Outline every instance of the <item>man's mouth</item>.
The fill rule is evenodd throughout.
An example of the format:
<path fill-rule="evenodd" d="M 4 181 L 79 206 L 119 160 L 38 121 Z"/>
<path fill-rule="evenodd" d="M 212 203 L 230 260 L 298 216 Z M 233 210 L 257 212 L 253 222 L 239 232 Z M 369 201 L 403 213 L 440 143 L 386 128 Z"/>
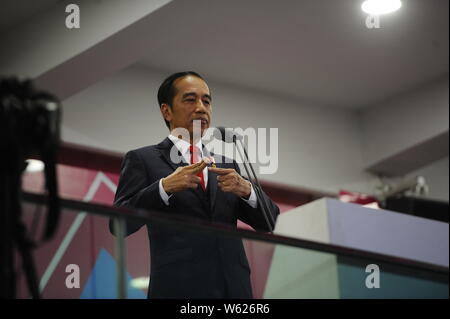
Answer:
<path fill-rule="evenodd" d="M 192 121 L 201 121 L 201 125 L 208 125 L 209 121 L 207 119 L 201 118 L 197 118 L 199 119 L 195 119 Z"/>

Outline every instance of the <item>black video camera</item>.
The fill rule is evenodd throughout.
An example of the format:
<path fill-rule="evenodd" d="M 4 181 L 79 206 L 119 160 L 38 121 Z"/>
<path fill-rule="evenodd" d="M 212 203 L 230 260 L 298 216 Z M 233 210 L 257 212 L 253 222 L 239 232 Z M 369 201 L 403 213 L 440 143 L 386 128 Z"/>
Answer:
<path fill-rule="evenodd" d="M 2 78 L 0 82 L 0 127 L 1 137 L 0 150 L 2 166 L 0 170 L 3 175 L 10 175 L 14 178 L 21 175 L 26 166 L 25 159 L 32 157 L 38 157 L 45 163 L 45 170 L 46 187 L 48 192 L 48 210 L 47 225 L 44 236 L 48 240 L 56 229 L 59 213 L 59 198 L 57 192 L 56 163 L 56 156 L 60 139 L 60 128 L 61 110 L 60 103 L 57 98 L 46 92 L 36 90 L 30 80 L 21 81 L 16 78 Z M 21 187 L 19 180 L 18 185 L 5 185 L 10 188 L 19 188 L 18 193 Z"/>
<path fill-rule="evenodd" d="M 56 159 L 60 138 L 60 128 L 61 108 L 58 99 L 47 92 L 36 90 L 30 80 L 21 81 L 16 78 L 0 78 L 0 241 L 0 261 L 2 268 L 0 275 L 0 294 L 2 298 L 15 298 L 15 283 L 14 250 L 18 249 L 22 257 L 22 264 L 26 274 L 29 288 L 34 298 L 39 298 L 39 290 L 31 251 L 34 246 L 33 240 L 29 238 L 26 228 L 21 219 L 22 174 L 26 166 L 26 158 L 40 158 L 44 163 L 45 167 L 44 171 L 48 211 L 45 230 L 43 236 L 44 240 L 50 239 L 56 231 L 59 219 L 60 207 L 58 192 L 56 170 Z"/>

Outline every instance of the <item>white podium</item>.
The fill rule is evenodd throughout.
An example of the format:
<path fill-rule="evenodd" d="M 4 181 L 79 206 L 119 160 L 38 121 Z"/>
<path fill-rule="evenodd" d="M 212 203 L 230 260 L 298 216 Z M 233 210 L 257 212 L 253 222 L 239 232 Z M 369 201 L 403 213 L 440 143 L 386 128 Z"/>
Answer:
<path fill-rule="evenodd" d="M 324 198 L 282 213 L 278 218 L 274 232 L 276 234 L 324 243 L 337 245 L 447 267 L 449 263 L 449 224 L 390 211 L 368 208 L 354 204 L 344 203 L 334 199 Z M 265 298 L 435 298 L 448 298 L 448 274 L 446 283 L 442 281 L 442 274 L 439 276 L 389 264 L 382 264 L 360 258 L 352 258 L 326 253 L 292 247 L 277 245 L 274 252 L 264 295 Z M 366 272 L 366 266 L 375 264 L 379 269 L 378 283 L 380 288 L 372 287 L 376 279 L 372 272 Z M 366 286 L 366 280 L 371 281 Z"/>

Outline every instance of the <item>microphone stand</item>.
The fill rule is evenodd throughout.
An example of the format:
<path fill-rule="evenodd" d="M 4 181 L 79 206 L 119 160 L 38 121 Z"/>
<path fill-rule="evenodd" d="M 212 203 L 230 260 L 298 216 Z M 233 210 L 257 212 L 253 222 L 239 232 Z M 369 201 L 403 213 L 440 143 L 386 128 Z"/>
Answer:
<path fill-rule="evenodd" d="M 267 202 L 265 197 L 263 196 L 262 189 L 248 156 L 245 146 L 243 142 L 240 143 L 245 155 L 245 159 L 242 153 L 238 146 L 237 142 L 236 135 L 233 135 L 233 142 L 238 150 L 239 154 L 243 161 L 244 168 L 256 194 L 257 198 L 258 205 L 260 205 L 264 217 L 269 230 L 269 233 L 273 234 L 273 229 L 272 225 L 276 224 L 271 213 Z M 247 166 L 247 162 L 251 170 L 253 176 L 251 177 L 249 170 Z"/>

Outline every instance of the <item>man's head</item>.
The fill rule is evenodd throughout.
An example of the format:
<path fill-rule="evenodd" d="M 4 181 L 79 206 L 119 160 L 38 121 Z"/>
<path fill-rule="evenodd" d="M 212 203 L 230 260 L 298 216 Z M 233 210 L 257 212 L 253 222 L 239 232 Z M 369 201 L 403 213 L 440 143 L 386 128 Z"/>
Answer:
<path fill-rule="evenodd" d="M 171 131 L 176 128 L 184 128 L 188 130 L 192 138 L 193 134 L 193 120 L 201 120 L 201 131 L 202 135 L 209 126 L 211 121 L 211 95 L 208 87 L 206 83 L 200 75 L 191 71 L 186 72 L 181 72 L 170 75 L 161 85 L 158 91 L 158 101 L 161 112 L 168 127 Z"/>

